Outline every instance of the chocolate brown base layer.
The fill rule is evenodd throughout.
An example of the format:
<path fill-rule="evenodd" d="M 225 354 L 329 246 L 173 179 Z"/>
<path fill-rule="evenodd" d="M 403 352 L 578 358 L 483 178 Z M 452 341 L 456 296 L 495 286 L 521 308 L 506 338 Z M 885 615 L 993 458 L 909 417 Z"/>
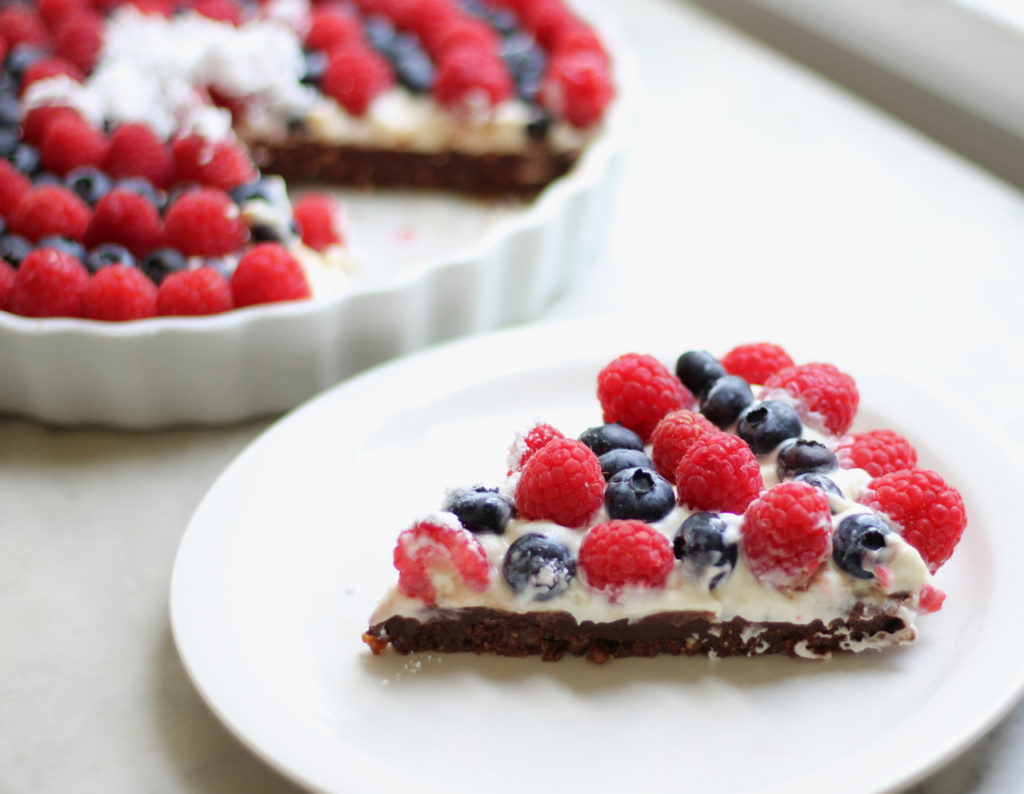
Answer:
<path fill-rule="evenodd" d="M 633 621 L 625 619 L 605 623 L 579 622 L 567 612 L 510 613 L 481 606 L 457 610 L 438 610 L 426 621 L 396 615 L 371 627 L 362 637 L 376 655 L 390 644 L 401 654 L 421 651 L 486 653 L 507 656 L 541 655 L 545 661 L 555 661 L 568 653 L 601 663 L 614 657 L 672 655 L 751 656 L 765 654 L 787 654 L 794 657 L 828 657 L 831 653 L 908 643 L 916 637 L 915 629 L 898 616 L 887 613 L 870 614 L 860 607 L 849 618 L 798 624 L 786 622 L 751 622 L 738 617 L 720 624 L 703 612 L 663 612 Z"/>
<path fill-rule="evenodd" d="M 394 187 L 445 190 L 481 197 L 504 197 L 529 198 L 570 170 L 580 152 L 555 153 L 538 143 L 520 154 L 488 154 L 474 155 L 453 151 L 430 153 L 328 145 L 314 142 L 302 141 L 283 145 L 252 145 L 253 156 L 263 171 L 280 175 L 290 182 L 311 182 L 360 187 Z"/>

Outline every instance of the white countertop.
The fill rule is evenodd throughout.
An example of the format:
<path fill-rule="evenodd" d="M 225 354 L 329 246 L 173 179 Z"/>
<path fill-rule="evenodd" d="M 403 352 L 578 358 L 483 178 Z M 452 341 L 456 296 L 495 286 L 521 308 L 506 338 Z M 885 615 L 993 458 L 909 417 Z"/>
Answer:
<path fill-rule="evenodd" d="M 641 0 L 626 4 L 603 0 L 636 48 L 645 93 L 608 243 L 590 278 L 544 313 L 548 319 L 636 311 L 678 316 L 680 346 L 700 345 L 702 327 L 730 325 L 737 340 L 807 338 L 839 362 L 854 345 L 877 350 L 880 361 L 925 375 L 973 403 L 1021 446 L 1024 441 L 1024 321 L 1024 197 L 995 178 L 768 50 L 679 3 Z M 9 417 L 0 421 L 0 584 L 6 600 L 0 618 L 0 792 L 64 792 L 225 794 L 297 791 L 228 735 L 194 692 L 175 653 L 167 618 L 168 583 L 177 543 L 197 503 L 224 466 L 269 423 L 265 420 L 227 428 L 127 434 L 95 430 L 53 430 Z M 912 791 L 916 794 L 993 793 L 1016 789 L 1024 771 L 1024 707 L 1018 707 L 990 735 Z"/>

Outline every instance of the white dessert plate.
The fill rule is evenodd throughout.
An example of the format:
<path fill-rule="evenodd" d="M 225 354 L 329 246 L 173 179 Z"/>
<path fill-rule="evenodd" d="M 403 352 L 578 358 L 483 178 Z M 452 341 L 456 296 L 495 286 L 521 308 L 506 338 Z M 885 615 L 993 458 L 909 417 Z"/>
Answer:
<path fill-rule="evenodd" d="M 858 427 L 894 426 L 915 442 L 923 465 L 938 470 L 963 492 L 971 522 L 955 555 L 936 577 L 949 596 L 942 612 L 921 618 L 919 643 L 907 648 L 819 662 L 781 658 L 711 660 L 673 657 L 616 660 L 601 667 L 572 657 L 557 663 L 460 655 L 373 656 L 360 639 L 377 599 L 396 578 L 390 558 L 397 533 L 440 504 L 446 485 L 500 480 L 513 431 L 540 417 L 573 434 L 601 421 L 594 388 L 596 372 L 615 355 L 632 350 L 654 353 L 667 363 L 696 340 L 608 321 L 566 323 L 476 337 L 397 360 L 334 388 L 274 425 L 227 469 L 198 508 L 181 542 L 171 582 L 171 622 L 181 656 L 200 694 L 236 735 L 270 764 L 314 791 L 516 792 L 525 790 L 611 792 L 653 790 L 672 784 L 725 794 L 748 792 L 891 792 L 933 770 L 994 724 L 1017 701 L 1024 683 L 1024 641 L 1015 629 L 1024 592 L 1024 537 L 1010 521 L 1024 479 L 1016 451 L 985 423 L 929 386 L 849 361 L 834 362 L 857 377 L 863 398 Z M 828 360 L 827 351 L 791 347 L 799 360 Z M 695 343 L 720 353 L 741 340 L 703 339 Z"/>

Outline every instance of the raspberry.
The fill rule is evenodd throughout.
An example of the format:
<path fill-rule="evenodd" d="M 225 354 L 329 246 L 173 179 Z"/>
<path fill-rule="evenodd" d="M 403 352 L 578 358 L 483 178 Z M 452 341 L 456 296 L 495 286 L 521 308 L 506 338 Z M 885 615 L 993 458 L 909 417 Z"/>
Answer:
<path fill-rule="evenodd" d="M 231 279 L 231 290 L 235 305 L 239 307 L 251 305 L 308 298 L 311 294 L 308 282 L 300 264 L 284 247 L 276 243 L 265 243 L 253 247 L 240 259 Z"/>
<path fill-rule="evenodd" d="M 340 207 L 333 197 L 327 194 L 314 193 L 306 195 L 297 201 L 294 208 L 294 216 L 299 226 L 302 242 L 309 247 L 317 251 L 324 251 L 329 245 L 341 243 L 342 239 L 338 226 Z"/>
<path fill-rule="evenodd" d="M 35 317 L 52 317 L 57 316 L 76 317 L 81 316 L 83 295 L 88 285 L 89 277 L 85 266 L 74 257 L 52 248 L 40 248 L 29 253 L 18 268 L 6 302 L 6 310 L 19 315 Z"/>
<path fill-rule="evenodd" d="M 649 524 L 638 520 L 614 520 L 594 526 L 585 534 L 579 550 L 579 564 L 590 587 L 614 592 L 631 585 L 652 588 L 663 586 L 676 561 L 669 540 Z"/>
<path fill-rule="evenodd" d="M 22 118 L 22 133 L 25 141 L 38 147 L 42 144 L 52 124 L 60 118 L 73 118 L 81 120 L 81 116 L 73 109 L 62 106 L 41 106 L 32 109 Z"/>
<path fill-rule="evenodd" d="M 768 399 L 770 391 L 780 389 L 799 399 L 802 419 L 809 424 L 818 424 L 819 428 L 835 435 L 841 435 L 847 432 L 855 416 L 859 402 L 859 394 L 854 379 L 830 364 L 820 363 L 809 363 L 785 368 L 766 379 L 761 399 Z"/>
<path fill-rule="evenodd" d="M 141 13 L 149 15 L 157 15 L 165 17 L 169 17 L 175 11 L 175 4 L 174 0 L 129 0 L 125 5 L 133 6 Z"/>
<path fill-rule="evenodd" d="M 753 502 L 746 511 L 741 527 L 741 537 L 743 552 L 751 571 L 758 579 L 776 587 L 798 587 L 807 583 L 813 573 L 829 555 L 832 524 L 827 496 L 820 490 L 804 483 L 787 482 L 770 489 Z"/>
<path fill-rule="evenodd" d="M 436 587 L 431 578 L 431 571 L 445 572 L 453 568 L 464 584 L 479 593 L 487 588 L 490 578 L 490 568 L 484 548 L 472 533 L 458 525 L 453 516 L 450 521 L 442 515 L 418 522 L 399 535 L 393 558 L 394 564 L 399 573 L 398 588 L 404 595 L 422 600 L 428 604 L 435 604 L 437 597 Z"/>
<path fill-rule="evenodd" d="M 174 141 L 172 148 L 173 152 L 175 181 L 184 183 L 192 182 L 225 191 L 229 191 L 256 178 L 257 172 L 248 154 L 240 147 L 227 142 L 210 142 L 194 134 Z"/>
<path fill-rule="evenodd" d="M 902 469 L 914 469 L 917 464 L 917 452 L 908 440 L 894 431 L 887 429 L 879 429 L 861 433 L 857 433 L 842 437 L 833 449 L 842 468 L 862 468 L 874 477 Z"/>
<path fill-rule="evenodd" d="M 517 435 L 509 451 L 508 466 L 510 472 L 519 471 L 533 455 L 550 441 L 557 438 L 564 438 L 563 434 L 551 425 L 538 422 L 524 433 Z"/>
<path fill-rule="evenodd" d="M 431 42 L 436 42 L 440 36 L 457 22 L 460 16 L 456 6 L 448 0 L 420 0 L 415 3 L 411 3 L 403 10 L 400 21 L 402 26 L 416 33 L 422 42 L 429 48 Z"/>
<path fill-rule="evenodd" d="M 4 308 L 16 274 L 15 268 L 5 261 L 0 260 L 0 309 Z"/>
<path fill-rule="evenodd" d="M 602 505 L 605 483 L 597 457 L 586 445 L 573 439 L 556 438 L 539 449 L 524 466 L 517 486 L 515 500 L 520 514 L 527 519 L 550 520 L 567 527 L 576 528 L 584 526 Z"/>
<path fill-rule="evenodd" d="M 305 44 L 307 50 L 318 50 L 329 52 L 340 45 L 357 44 L 362 41 L 362 27 L 354 15 L 345 12 L 336 7 L 321 7 L 313 10 L 310 21 L 310 27 L 306 37 Z"/>
<path fill-rule="evenodd" d="M 614 95 L 614 90 L 608 70 L 608 65 L 602 54 L 581 50 L 565 52 L 551 58 L 539 94 L 541 104 L 555 116 L 563 118 L 575 127 L 583 129 L 597 124 Z"/>
<path fill-rule="evenodd" d="M 652 433 L 651 440 L 653 445 L 652 460 L 658 473 L 670 481 L 674 481 L 680 458 L 698 437 L 709 432 L 717 432 L 717 428 L 701 414 L 687 409 L 679 409 L 668 414 L 658 423 Z"/>
<path fill-rule="evenodd" d="M 82 301 L 83 316 L 92 319 L 110 321 L 126 321 L 155 316 L 157 288 L 138 268 L 125 265 L 111 265 L 102 268 L 92 276 L 84 293 Z"/>
<path fill-rule="evenodd" d="M 171 204 L 165 215 L 165 243 L 187 256 L 222 257 L 238 249 L 248 240 L 248 230 L 237 206 L 225 192 L 210 188 L 205 188 L 182 194 Z"/>
<path fill-rule="evenodd" d="M 498 39 L 493 29 L 485 23 L 471 17 L 462 17 L 451 20 L 445 28 L 435 28 L 432 36 L 426 43 L 432 57 L 437 61 L 441 61 L 446 54 L 462 48 L 472 48 L 478 51 L 493 53 L 498 51 Z"/>
<path fill-rule="evenodd" d="M 553 43 L 552 49 L 555 54 L 560 55 L 583 51 L 597 54 L 606 61 L 608 57 L 603 45 L 594 30 L 575 19 L 575 21 L 562 27 Z"/>
<path fill-rule="evenodd" d="M 449 109 L 470 108 L 485 103 L 493 107 L 512 95 L 513 85 L 507 68 L 498 55 L 491 50 L 464 46 L 447 52 L 439 62 L 432 91 L 438 102 Z"/>
<path fill-rule="evenodd" d="M 9 227 L 11 231 L 31 241 L 35 241 L 50 235 L 55 235 L 81 241 L 89 223 L 91 213 L 88 206 L 76 194 L 64 187 L 55 185 L 42 185 L 31 190 L 21 201 L 10 217 Z"/>
<path fill-rule="evenodd" d="M 675 475 L 678 503 L 702 511 L 742 513 L 764 488 L 759 464 L 748 445 L 739 437 L 720 431 L 703 433 L 693 441 L 680 459 Z"/>
<path fill-rule="evenodd" d="M 904 539 L 917 549 L 932 573 L 948 560 L 961 537 L 967 521 L 964 503 L 958 491 L 944 482 L 940 475 L 932 471 L 920 469 L 905 469 L 885 474 L 870 481 L 860 502 L 886 515 L 899 528 Z"/>
<path fill-rule="evenodd" d="M 55 54 L 73 64 L 84 73 L 90 73 L 97 62 L 103 39 L 103 19 L 99 15 L 83 12 L 79 12 L 67 21 L 61 23 L 59 27 L 55 28 L 54 45 Z"/>
<path fill-rule="evenodd" d="M 356 116 L 363 116 L 373 99 L 392 85 L 393 81 L 392 71 L 387 61 L 379 54 L 362 45 L 354 45 L 335 50 L 330 56 L 326 69 L 321 79 L 321 87 L 324 93 L 332 97 L 350 113 Z"/>
<path fill-rule="evenodd" d="M 91 11 L 91 7 L 88 0 L 37 0 L 35 4 L 40 16 L 44 22 L 51 30 L 55 30 L 63 25 L 64 21 L 70 17 L 79 13 Z"/>
<path fill-rule="evenodd" d="M 62 176 L 76 167 L 86 166 L 100 167 L 105 159 L 109 145 L 103 133 L 93 127 L 86 121 L 76 116 L 59 116 L 53 120 L 46 132 L 41 149 L 42 162 L 47 169 Z"/>
<path fill-rule="evenodd" d="M 212 267 L 201 267 L 194 270 L 181 271 L 168 275 L 160 284 L 157 294 L 156 312 L 159 316 L 180 315 L 187 316 L 206 315 L 224 312 L 233 308 L 233 303 L 230 286 L 227 280 L 222 274 Z"/>
<path fill-rule="evenodd" d="M 33 83 L 50 78 L 63 75 L 68 77 L 75 81 L 80 83 L 83 78 L 82 71 L 74 64 L 60 57 L 45 57 L 35 62 L 25 70 L 22 76 L 20 86 L 20 92 L 23 96 L 27 90 Z"/>
<path fill-rule="evenodd" d="M 147 198 L 131 190 L 114 189 L 103 196 L 96 204 L 92 218 L 86 230 L 83 242 L 89 249 L 104 243 L 113 242 L 124 246 L 140 259 L 162 243 L 162 225 L 156 209 Z"/>
<path fill-rule="evenodd" d="M 109 149 L 103 165 L 103 170 L 116 179 L 136 176 L 145 178 L 156 187 L 165 188 L 170 184 L 174 171 L 174 163 L 170 147 L 158 137 L 150 127 L 141 123 L 128 123 L 120 126 L 112 133 L 109 143 Z"/>
<path fill-rule="evenodd" d="M 520 12 L 520 20 L 523 26 L 530 31 L 544 48 L 550 50 L 562 34 L 566 30 L 573 24 L 574 18 L 561 0 L 540 0 L 525 5 Z"/>
<path fill-rule="evenodd" d="M 38 15 L 27 6 L 16 4 L 11 4 L 0 9 L 0 34 L 11 49 L 23 44 L 39 47 L 45 47 L 49 42 L 49 34 L 43 22 Z"/>
<path fill-rule="evenodd" d="M 740 376 L 752 384 L 763 384 L 767 378 L 784 368 L 795 365 L 792 359 L 781 346 L 766 342 L 738 345 L 719 360 L 728 374 Z"/>
<path fill-rule="evenodd" d="M 242 9 L 235 0 L 197 0 L 192 7 L 195 12 L 210 19 L 230 23 L 236 26 L 242 23 Z"/>
<path fill-rule="evenodd" d="M 32 185 L 28 177 L 21 173 L 6 159 L 0 159 L 0 216 L 9 218 L 23 198 L 30 192 Z"/>
<path fill-rule="evenodd" d="M 616 358 L 599 372 L 597 393 L 602 409 L 605 423 L 619 423 L 639 434 L 646 442 L 659 421 L 671 411 L 693 406 L 693 398 L 687 389 L 656 359 L 648 355 L 629 353 Z"/>

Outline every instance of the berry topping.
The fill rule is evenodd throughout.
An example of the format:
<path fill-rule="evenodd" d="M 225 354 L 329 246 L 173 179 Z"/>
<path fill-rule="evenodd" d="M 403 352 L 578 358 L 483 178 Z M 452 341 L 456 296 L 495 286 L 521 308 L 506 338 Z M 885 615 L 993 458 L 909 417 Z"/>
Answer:
<path fill-rule="evenodd" d="M 773 400 L 767 400 L 750 406 L 741 413 L 737 424 L 736 433 L 749 444 L 755 455 L 764 455 L 769 453 L 784 441 L 798 437 L 802 431 L 802 424 L 799 416 L 795 409 L 787 403 Z"/>
<path fill-rule="evenodd" d="M 0 238 L 0 258 L 15 267 L 19 266 L 24 259 L 34 248 L 33 244 L 24 238 L 20 236 L 12 234 L 7 234 Z"/>
<path fill-rule="evenodd" d="M 129 250 L 123 246 L 115 243 L 103 243 L 90 251 L 83 261 L 90 273 L 94 273 L 104 267 L 117 264 L 135 266 L 135 258 Z"/>
<path fill-rule="evenodd" d="M 447 51 L 439 61 L 432 91 L 440 104 L 447 108 L 470 111 L 480 108 L 493 107 L 512 95 L 513 85 L 508 70 L 494 50 L 476 46 L 460 46 Z"/>
<path fill-rule="evenodd" d="M 599 122 L 614 95 L 614 91 L 606 58 L 601 54 L 583 50 L 556 53 L 551 59 L 539 94 L 542 106 L 556 116 L 563 118 L 576 128 L 587 128 Z"/>
<path fill-rule="evenodd" d="M 834 453 L 825 446 L 819 442 L 805 439 L 797 439 L 791 443 L 786 444 L 779 450 L 776 460 L 776 470 L 779 481 L 796 477 L 805 473 L 816 473 L 825 474 L 835 471 L 839 466 Z"/>
<path fill-rule="evenodd" d="M 598 457 L 613 449 L 627 449 L 643 451 L 644 446 L 643 439 L 635 433 L 619 424 L 613 423 L 589 428 L 580 435 L 579 440 L 588 446 Z"/>
<path fill-rule="evenodd" d="M 8 311 L 19 315 L 37 317 L 51 317 L 55 316 L 78 317 L 82 312 L 82 297 L 88 284 L 89 278 L 86 268 L 74 257 L 51 248 L 40 248 L 29 253 L 21 263 L 17 271 L 4 308 Z"/>
<path fill-rule="evenodd" d="M 646 468 L 631 468 L 619 472 L 609 479 L 605 491 L 604 499 L 609 517 L 613 519 L 637 519 L 650 522 L 658 521 L 671 511 L 675 503 L 675 496 L 671 484 L 652 469 Z"/>
<path fill-rule="evenodd" d="M 489 565 L 485 551 L 473 534 L 458 525 L 453 517 L 449 523 L 442 516 L 419 522 L 400 534 L 394 553 L 394 564 L 399 573 L 398 589 L 407 596 L 423 600 L 428 605 L 436 602 L 437 592 L 431 572 L 444 573 L 453 568 L 463 583 L 472 590 L 483 591 L 488 587 L 490 577 Z"/>
<path fill-rule="evenodd" d="M 40 149 L 43 163 L 49 171 L 61 175 L 81 166 L 101 167 L 108 152 L 109 145 L 103 133 L 77 115 L 64 115 L 53 120 L 46 132 Z"/>
<path fill-rule="evenodd" d="M 0 215 L 8 219 L 21 201 L 31 191 L 31 181 L 6 160 L 0 159 Z"/>
<path fill-rule="evenodd" d="M 239 249 L 246 241 L 248 232 L 237 206 L 224 191 L 207 188 L 181 194 L 169 207 L 165 216 L 165 242 L 187 256 L 219 257 Z"/>
<path fill-rule="evenodd" d="M 157 289 L 147 277 L 136 268 L 125 265 L 111 265 L 100 270 L 91 278 L 82 298 L 83 316 L 96 320 L 117 321 L 132 320 L 155 316 Z"/>
<path fill-rule="evenodd" d="M 91 220 L 84 235 L 84 243 L 91 248 L 106 242 L 113 242 L 124 246 L 140 259 L 160 244 L 163 232 L 162 223 L 156 209 L 151 202 L 138 193 L 120 188 L 115 188 L 102 197 L 97 203 Z"/>
<path fill-rule="evenodd" d="M 603 476 L 606 481 L 622 470 L 632 468 L 653 468 L 653 463 L 644 451 L 629 449 L 613 449 L 598 457 Z"/>
<path fill-rule="evenodd" d="M 310 50 L 330 51 L 342 45 L 357 44 L 362 41 L 362 31 L 358 19 L 351 13 L 336 6 L 322 6 L 314 9 L 311 15 L 309 29 L 306 35 L 305 47 Z"/>
<path fill-rule="evenodd" d="M 59 119 L 68 118 L 82 120 L 80 115 L 70 108 L 58 106 L 40 106 L 28 111 L 22 120 L 22 132 L 24 140 L 38 146 L 42 144 L 52 125 Z"/>
<path fill-rule="evenodd" d="M 49 42 L 49 34 L 38 14 L 29 5 L 11 4 L 0 9 L 0 34 L 12 50 L 20 45 L 46 46 Z"/>
<path fill-rule="evenodd" d="M 11 265 L 4 261 L 0 261 L 0 308 L 2 308 L 6 302 L 9 293 L 15 279 L 16 271 Z"/>
<path fill-rule="evenodd" d="M 294 209 L 294 217 L 299 226 L 299 230 L 303 244 L 322 253 L 329 245 L 342 243 L 342 236 L 339 229 L 340 208 L 337 201 L 329 194 L 313 193 L 304 196 L 296 202 Z"/>
<path fill-rule="evenodd" d="M 10 231 L 31 241 L 35 241 L 50 235 L 55 235 L 76 240 L 83 238 L 91 216 L 88 206 L 76 195 L 62 186 L 45 185 L 34 188 L 24 197 L 8 220 Z"/>
<path fill-rule="evenodd" d="M 892 430 L 886 429 L 877 429 L 865 432 L 852 434 L 839 439 L 833 450 L 842 468 L 862 468 L 874 477 L 902 469 L 916 468 L 917 463 L 917 452 L 906 438 Z"/>
<path fill-rule="evenodd" d="M 691 515 L 684 521 L 674 537 L 673 548 L 675 557 L 683 561 L 685 567 L 693 578 L 706 581 L 709 589 L 715 588 L 733 569 L 738 558 L 738 544 L 735 535 L 729 532 L 728 524 L 716 513 L 698 512 Z"/>
<path fill-rule="evenodd" d="M 170 147 L 155 134 L 149 126 L 141 123 L 128 123 L 120 126 L 112 133 L 108 152 L 104 162 L 104 170 L 116 179 L 138 176 L 147 179 L 151 184 L 160 188 L 166 188 L 170 183 L 174 175 L 175 163 Z"/>
<path fill-rule="evenodd" d="M 529 600 L 545 601 L 562 594 L 567 590 L 576 574 L 576 564 L 571 552 L 564 544 L 538 533 L 527 533 L 513 542 L 506 553 L 502 566 L 502 572 L 506 581 L 516 593 L 529 593 Z"/>
<path fill-rule="evenodd" d="M 56 28 L 54 38 L 54 53 L 74 65 L 84 73 L 89 73 L 96 64 L 103 43 L 103 21 L 100 16 L 80 11 L 71 19 L 64 20 L 60 26 Z"/>
<path fill-rule="evenodd" d="M 674 564 L 672 549 L 667 538 L 647 523 L 637 520 L 613 520 L 595 526 L 584 536 L 579 552 L 579 565 L 585 576 L 587 584 L 595 588 L 615 592 L 626 586 L 638 586 L 652 588 L 663 586 Z"/>
<path fill-rule="evenodd" d="M 874 513 L 856 513 L 843 519 L 835 529 L 832 540 L 833 552 L 833 559 L 840 569 L 857 578 L 870 579 L 875 577 L 875 568 L 878 563 L 884 563 L 890 555 L 885 537 L 893 532 L 884 519 Z"/>
<path fill-rule="evenodd" d="M 735 347 L 721 359 L 721 363 L 727 373 L 744 378 L 748 383 L 763 384 L 767 378 L 784 368 L 794 365 L 794 361 L 781 346 L 766 342 L 741 345 Z"/>
<path fill-rule="evenodd" d="M 768 399 L 772 390 L 781 389 L 798 399 L 798 407 L 805 422 L 834 435 L 846 433 L 853 421 L 859 402 L 859 395 L 854 379 L 830 364 L 812 363 L 784 368 L 765 381 L 765 392 L 762 397 Z"/>
<path fill-rule="evenodd" d="M 697 437 L 708 432 L 716 432 L 717 428 L 702 415 L 687 409 L 682 409 L 668 413 L 658 424 L 652 434 L 652 457 L 656 470 L 664 477 L 674 480 L 679 460 Z"/>
<path fill-rule="evenodd" d="M 709 353 L 705 351 L 687 351 L 678 358 L 676 365 L 676 375 L 691 393 L 698 396 L 705 394 L 715 382 L 726 373 L 721 364 Z"/>
<path fill-rule="evenodd" d="M 886 515 L 900 531 L 905 540 L 917 549 L 932 573 L 948 560 L 961 537 L 967 521 L 965 508 L 961 495 L 935 472 L 921 469 L 907 469 L 885 474 L 870 481 L 861 502 Z"/>
<path fill-rule="evenodd" d="M 455 514 L 464 527 L 475 534 L 484 533 L 503 534 L 515 511 L 515 507 L 508 497 L 493 489 L 476 487 L 467 489 L 457 489 L 450 493 L 441 509 Z"/>
<path fill-rule="evenodd" d="M 210 142 L 196 135 L 192 135 L 175 140 L 172 147 L 174 167 L 174 178 L 177 183 L 190 182 L 227 191 L 252 180 L 256 177 L 256 169 L 248 155 L 240 146 L 225 142 Z"/>
<path fill-rule="evenodd" d="M 648 439 L 658 422 L 671 411 L 692 406 L 693 397 L 672 374 L 656 359 L 648 355 L 631 353 L 620 356 L 607 365 L 598 375 L 598 398 L 603 410 L 604 423 L 618 423 L 635 432 L 644 439 Z"/>
<path fill-rule="evenodd" d="M 676 472 L 677 498 L 679 503 L 695 510 L 742 513 L 764 488 L 758 462 L 747 444 L 741 438 L 719 431 L 704 433 L 694 441 L 680 459 Z"/>
<path fill-rule="evenodd" d="M 206 266 L 191 270 L 183 270 L 170 273 L 160 281 L 157 293 L 157 314 L 163 316 L 173 315 L 190 316 L 214 314 L 230 310 L 234 306 L 230 287 L 226 277 L 214 268 Z"/>
<path fill-rule="evenodd" d="M 50 56 L 39 59 L 26 69 L 21 78 L 20 92 L 23 96 L 31 85 L 42 80 L 60 76 L 64 76 L 76 82 L 82 82 L 83 74 L 79 68 L 63 58 Z"/>
<path fill-rule="evenodd" d="M 103 197 L 108 193 L 113 186 L 113 182 L 109 176 L 93 166 L 84 166 L 74 169 L 67 173 L 64 179 L 64 185 L 92 207 Z"/>
<path fill-rule="evenodd" d="M 557 438 L 550 441 L 529 458 L 524 467 L 516 489 L 515 502 L 523 518 L 549 520 L 570 528 L 583 527 L 602 505 L 605 484 L 598 459 L 588 447 L 575 439 Z"/>
<path fill-rule="evenodd" d="M 324 93 L 333 98 L 350 113 L 356 116 L 363 116 L 373 99 L 392 85 L 392 72 L 386 60 L 376 52 L 360 44 L 337 49 L 331 54 L 321 81 L 321 87 Z"/>
<path fill-rule="evenodd" d="M 231 279 L 231 289 L 234 302 L 237 307 L 308 298 L 311 293 L 304 271 L 298 261 L 282 246 L 276 243 L 263 243 L 252 248 L 239 260 Z"/>
<path fill-rule="evenodd" d="M 510 472 L 520 470 L 534 454 L 551 440 L 565 438 L 561 432 L 549 424 L 538 422 L 524 432 L 517 435 L 510 448 L 508 458 L 508 467 Z"/>
<path fill-rule="evenodd" d="M 725 375 L 716 380 L 700 401 L 700 409 L 706 418 L 720 428 L 725 429 L 734 423 L 742 411 L 754 402 L 754 397 L 749 385 L 744 379 L 733 375 Z"/>
<path fill-rule="evenodd" d="M 177 250 L 170 248 L 160 248 L 153 251 L 142 260 L 140 268 L 158 287 L 168 275 L 185 269 L 187 262 L 185 257 Z"/>
<path fill-rule="evenodd" d="M 830 512 L 825 493 L 806 484 L 792 482 L 781 484 L 767 491 L 752 503 L 745 514 L 741 527 L 743 551 L 751 571 L 759 579 L 776 587 L 798 587 L 806 584 L 817 568 L 828 556 L 832 531 Z"/>
<path fill-rule="evenodd" d="M 807 472 L 796 476 L 793 481 L 805 483 L 821 490 L 828 498 L 831 511 L 834 514 L 841 511 L 846 503 L 846 498 L 844 493 L 834 481 L 825 475 L 817 472 Z"/>

